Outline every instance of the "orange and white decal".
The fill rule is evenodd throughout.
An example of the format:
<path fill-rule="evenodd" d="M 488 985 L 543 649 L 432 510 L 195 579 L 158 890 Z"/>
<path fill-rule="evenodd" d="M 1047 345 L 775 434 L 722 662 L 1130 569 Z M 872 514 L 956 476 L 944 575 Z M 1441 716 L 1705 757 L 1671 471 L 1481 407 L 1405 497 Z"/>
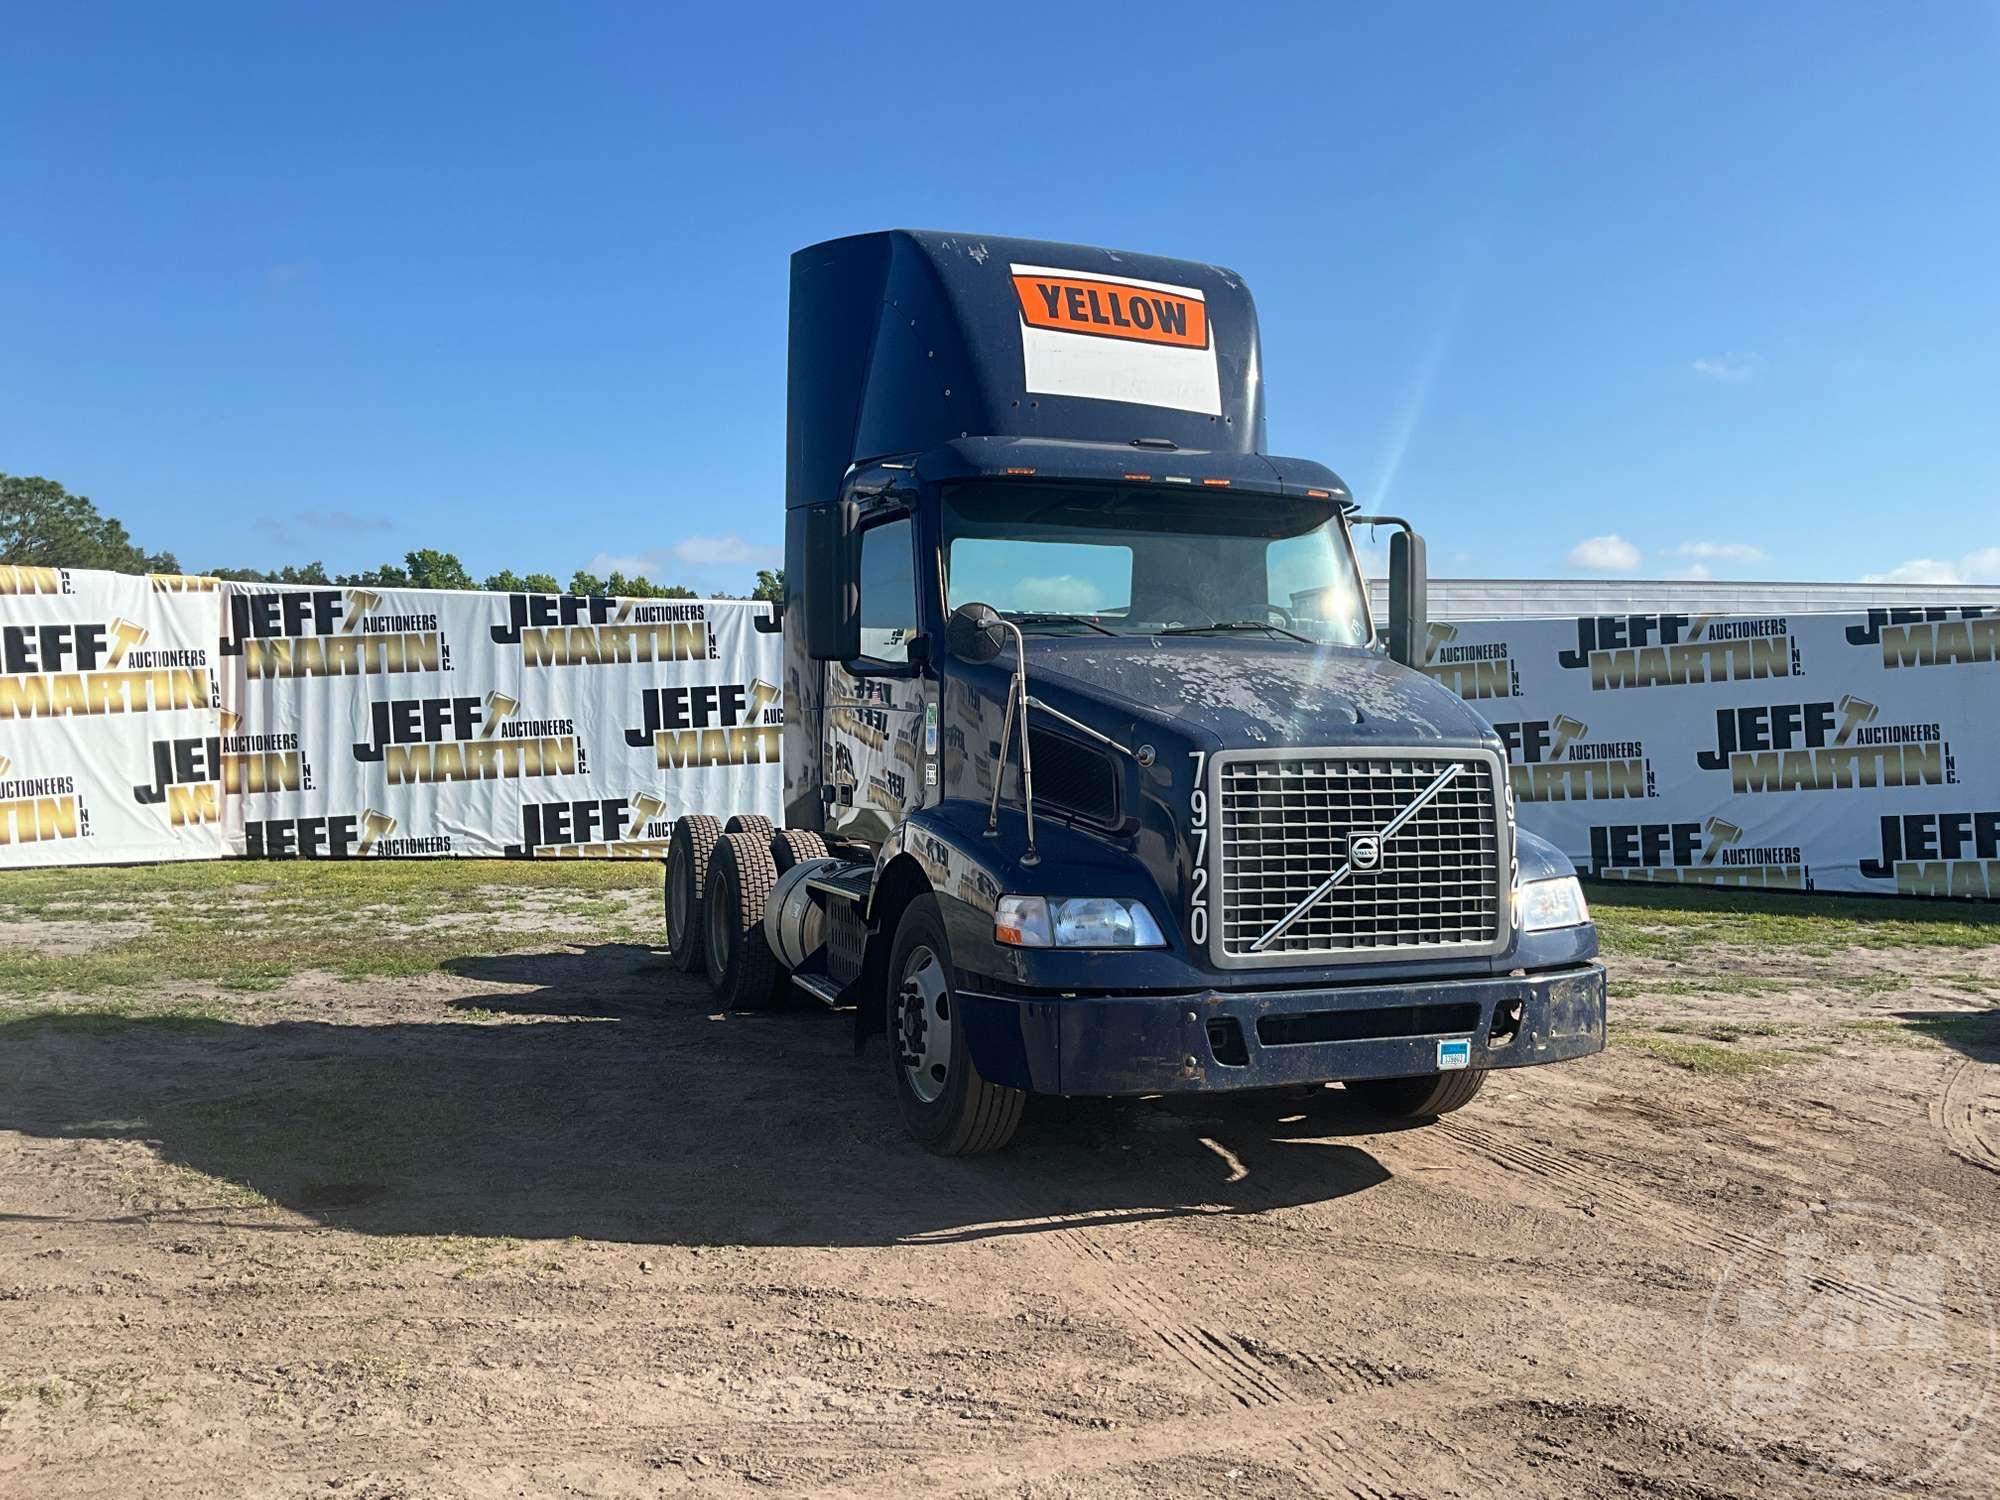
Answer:
<path fill-rule="evenodd" d="M 1012 280 L 1025 322 L 1033 327 L 1196 349 L 1207 348 L 1208 332 L 1205 299 L 1200 291 L 1051 273 L 1022 273 L 1017 267 Z"/>
<path fill-rule="evenodd" d="M 1042 266 L 1011 264 L 1009 270 L 1021 318 L 1025 389 L 1031 392 L 1151 405 L 1217 415 L 1221 408 L 1216 355 L 1204 292 L 1198 288 Z"/>

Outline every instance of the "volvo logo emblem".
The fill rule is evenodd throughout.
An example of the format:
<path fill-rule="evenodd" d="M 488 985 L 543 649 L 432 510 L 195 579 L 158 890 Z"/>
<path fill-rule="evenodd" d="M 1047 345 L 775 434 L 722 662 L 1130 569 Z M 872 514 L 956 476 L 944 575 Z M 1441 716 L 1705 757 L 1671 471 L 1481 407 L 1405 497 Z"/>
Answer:
<path fill-rule="evenodd" d="M 1372 833 L 1356 834 L 1348 842 L 1348 861 L 1356 871 L 1372 871 L 1380 865 L 1382 854 L 1382 843 L 1379 835 Z"/>

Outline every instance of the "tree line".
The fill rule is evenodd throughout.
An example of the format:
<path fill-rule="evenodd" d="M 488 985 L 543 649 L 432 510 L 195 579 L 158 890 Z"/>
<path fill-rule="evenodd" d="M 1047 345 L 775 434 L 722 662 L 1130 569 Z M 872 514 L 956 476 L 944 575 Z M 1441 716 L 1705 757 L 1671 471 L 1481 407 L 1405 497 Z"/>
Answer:
<path fill-rule="evenodd" d="M 171 551 L 148 552 L 133 542 L 122 522 L 99 512 L 92 501 L 47 478 L 0 474 L 0 564 L 95 569 L 128 573 L 179 573 L 185 571 Z M 658 583 L 614 569 L 604 578 L 578 568 L 565 584 L 547 572 L 518 573 L 508 568 L 477 581 L 454 553 L 427 548 L 407 552 L 401 565 L 388 562 L 360 572 L 330 574 L 319 560 L 272 570 L 219 567 L 203 570 L 209 575 L 232 581 L 309 585 L 416 588 L 657 598 L 703 598 L 683 585 Z M 759 570 L 751 598 L 773 600 L 782 598 L 783 570 Z M 738 597 L 714 592 L 707 597 Z"/>

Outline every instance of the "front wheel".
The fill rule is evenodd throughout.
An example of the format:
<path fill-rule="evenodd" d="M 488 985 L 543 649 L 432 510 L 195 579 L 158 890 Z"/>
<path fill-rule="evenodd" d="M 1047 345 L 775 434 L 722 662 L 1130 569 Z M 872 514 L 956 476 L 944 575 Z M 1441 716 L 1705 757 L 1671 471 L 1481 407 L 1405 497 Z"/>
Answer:
<path fill-rule="evenodd" d="M 900 1109 L 910 1135 L 936 1155 L 969 1155 L 998 1150 L 1010 1141 L 1019 1125 L 1025 1097 L 1022 1091 L 987 1083 L 974 1065 L 957 1008 L 957 996 L 946 936 L 935 896 L 924 894 L 910 904 L 899 923 L 891 955 L 888 1038 Z"/>
<path fill-rule="evenodd" d="M 1416 1120 L 1427 1119 L 1458 1110 L 1473 1100 L 1486 1082 L 1487 1069 L 1464 1069 L 1414 1077 L 1350 1081 L 1343 1085 L 1345 1091 L 1369 1109 L 1387 1118 Z"/>

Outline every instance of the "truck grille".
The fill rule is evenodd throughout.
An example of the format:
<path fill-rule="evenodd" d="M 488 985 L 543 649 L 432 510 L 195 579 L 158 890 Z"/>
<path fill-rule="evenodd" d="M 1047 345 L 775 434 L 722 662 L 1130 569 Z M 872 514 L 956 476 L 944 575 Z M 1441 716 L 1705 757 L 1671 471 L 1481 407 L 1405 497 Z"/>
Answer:
<path fill-rule="evenodd" d="M 1500 951 L 1508 937 L 1504 900 L 1511 852 L 1503 825 L 1496 760 L 1483 754 L 1355 756 L 1321 752 L 1300 755 L 1255 753 L 1221 758 L 1216 771 L 1218 916 L 1212 947 L 1217 962 L 1230 966 L 1343 961 L 1418 952 L 1460 955 Z M 1379 865 L 1371 870 L 1356 869 L 1261 951 L 1252 945 L 1349 859 L 1350 838 L 1383 830 L 1454 762 L 1460 773 L 1380 846 Z"/>

